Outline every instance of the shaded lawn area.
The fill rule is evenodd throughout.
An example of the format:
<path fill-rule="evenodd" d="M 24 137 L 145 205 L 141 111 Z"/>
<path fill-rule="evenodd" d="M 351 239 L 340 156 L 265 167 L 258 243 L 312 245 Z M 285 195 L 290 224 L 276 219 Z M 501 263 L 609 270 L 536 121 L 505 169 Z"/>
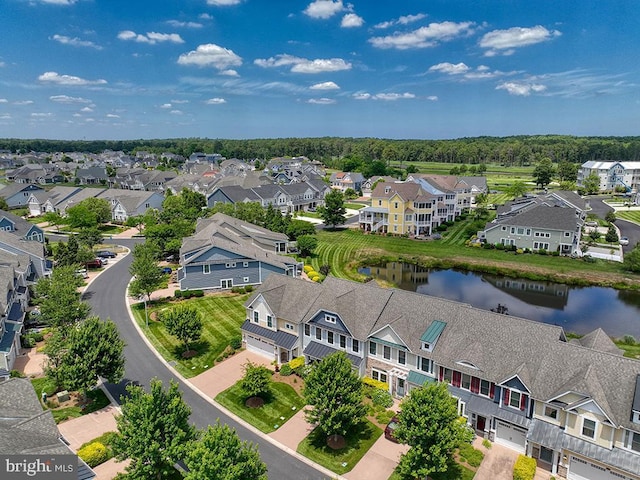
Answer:
<path fill-rule="evenodd" d="M 439 473 L 430 475 L 428 479 L 435 480 L 471 480 L 475 477 L 475 472 L 465 467 L 455 463 L 449 465 L 447 472 L 443 473 Z M 395 471 L 389 478 L 388 480 L 402 480 L 402 477 Z"/>
<path fill-rule="evenodd" d="M 259 408 L 250 408 L 245 406 L 246 395 L 242 391 L 238 383 L 216 396 L 215 400 L 228 409 L 264 433 L 272 432 L 281 426 L 301 409 L 305 404 L 303 400 L 290 385 L 274 381 L 271 385 L 272 395 L 266 398 L 263 406 Z"/>
<path fill-rule="evenodd" d="M 183 300 L 175 303 L 163 301 L 148 303 L 149 323 L 149 328 L 145 328 L 145 315 L 143 302 L 131 306 L 136 321 L 158 352 L 186 378 L 196 376 L 214 365 L 218 358 L 222 356 L 233 338 L 241 336 L 240 327 L 245 319 L 245 309 L 243 305 L 249 294 L 238 295 L 221 294 Z M 170 308 L 187 302 L 201 313 L 203 322 L 202 338 L 197 342 L 191 344 L 190 348 L 198 352 L 196 356 L 186 359 L 181 357 L 185 347 L 173 336 L 168 334 L 164 326 L 161 322 L 153 320 L 154 313 L 166 308 Z"/>
<path fill-rule="evenodd" d="M 48 401 L 46 406 L 43 406 L 44 409 L 51 409 L 55 422 L 59 423 L 71 418 L 75 418 L 92 413 L 105 407 L 111 404 L 109 400 L 100 388 L 97 388 L 86 393 L 87 401 L 86 405 L 82 406 L 78 404 L 64 407 L 50 408 L 51 401 Z M 57 391 L 54 383 L 46 377 L 30 379 L 39 399 L 42 399 L 42 393 L 45 392 L 49 398 L 54 396 Z"/>
<path fill-rule="evenodd" d="M 315 462 L 336 473 L 341 474 L 351 471 L 354 467 L 382 434 L 382 430 L 367 420 L 357 431 L 345 437 L 346 443 L 345 448 L 338 450 L 334 450 L 327 446 L 327 437 L 317 428 L 298 445 L 297 452 Z"/>

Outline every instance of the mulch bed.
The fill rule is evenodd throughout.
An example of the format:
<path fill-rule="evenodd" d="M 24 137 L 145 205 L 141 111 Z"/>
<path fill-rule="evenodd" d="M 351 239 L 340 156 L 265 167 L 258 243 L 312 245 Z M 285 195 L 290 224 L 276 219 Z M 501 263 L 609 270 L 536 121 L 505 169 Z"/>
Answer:
<path fill-rule="evenodd" d="M 346 442 L 345 438 L 341 435 L 332 435 L 328 437 L 327 438 L 327 446 L 333 450 L 339 450 L 345 448 L 346 444 Z"/>
<path fill-rule="evenodd" d="M 264 399 L 260 397 L 256 396 L 252 396 L 254 397 L 250 397 L 245 401 L 245 405 L 250 408 L 259 408 L 263 406 L 264 404 Z"/>

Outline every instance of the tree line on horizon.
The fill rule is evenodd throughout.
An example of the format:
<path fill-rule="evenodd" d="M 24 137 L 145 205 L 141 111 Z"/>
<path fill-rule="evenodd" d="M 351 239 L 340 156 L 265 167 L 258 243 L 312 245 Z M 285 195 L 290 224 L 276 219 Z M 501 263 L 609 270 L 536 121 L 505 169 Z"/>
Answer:
<path fill-rule="evenodd" d="M 534 135 L 536 136 L 480 137 L 439 140 L 401 140 L 370 138 L 344 138 L 338 137 L 249 139 L 244 140 L 193 138 L 122 140 L 91 140 L 0 139 L 0 149 L 16 153 L 41 152 L 78 152 L 99 153 L 105 150 L 122 151 L 129 154 L 144 151 L 157 154 L 171 153 L 188 158 L 193 152 L 218 153 L 228 158 L 268 160 L 272 158 L 303 156 L 323 162 L 327 167 L 342 168 L 341 161 L 345 158 L 356 158 L 366 162 L 379 160 L 389 164 L 416 162 L 440 162 L 456 164 L 500 164 L 506 166 L 525 166 L 534 164 L 543 158 L 550 158 L 555 164 L 563 161 L 580 164 L 590 160 L 640 161 L 640 136 L 628 137 L 583 137 L 556 135 Z"/>

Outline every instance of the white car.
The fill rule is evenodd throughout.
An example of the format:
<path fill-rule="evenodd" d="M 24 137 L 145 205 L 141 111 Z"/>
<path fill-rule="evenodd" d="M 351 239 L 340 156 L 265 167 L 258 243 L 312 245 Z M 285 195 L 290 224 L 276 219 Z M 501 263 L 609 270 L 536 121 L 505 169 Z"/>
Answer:
<path fill-rule="evenodd" d="M 621 237 L 619 241 L 619 244 L 623 246 L 625 246 L 629 244 L 629 240 L 628 237 Z"/>

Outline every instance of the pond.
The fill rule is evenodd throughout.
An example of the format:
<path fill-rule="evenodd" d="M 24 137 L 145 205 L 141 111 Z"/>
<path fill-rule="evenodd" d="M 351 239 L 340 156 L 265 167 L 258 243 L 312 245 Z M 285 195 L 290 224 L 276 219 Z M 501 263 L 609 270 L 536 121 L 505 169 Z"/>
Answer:
<path fill-rule="evenodd" d="M 577 287 L 549 282 L 544 282 L 448 269 L 431 269 L 398 262 L 391 262 L 387 264 L 358 269 L 360 273 L 393 283 L 399 288 L 469 304 L 475 307 L 490 310 L 506 309 L 508 314 L 545 323 L 562 326 L 566 332 L 585 334 L 599 327 L 616 339 L 629 334 L 640 340 L 640 293 L 601 287 Z"/>

